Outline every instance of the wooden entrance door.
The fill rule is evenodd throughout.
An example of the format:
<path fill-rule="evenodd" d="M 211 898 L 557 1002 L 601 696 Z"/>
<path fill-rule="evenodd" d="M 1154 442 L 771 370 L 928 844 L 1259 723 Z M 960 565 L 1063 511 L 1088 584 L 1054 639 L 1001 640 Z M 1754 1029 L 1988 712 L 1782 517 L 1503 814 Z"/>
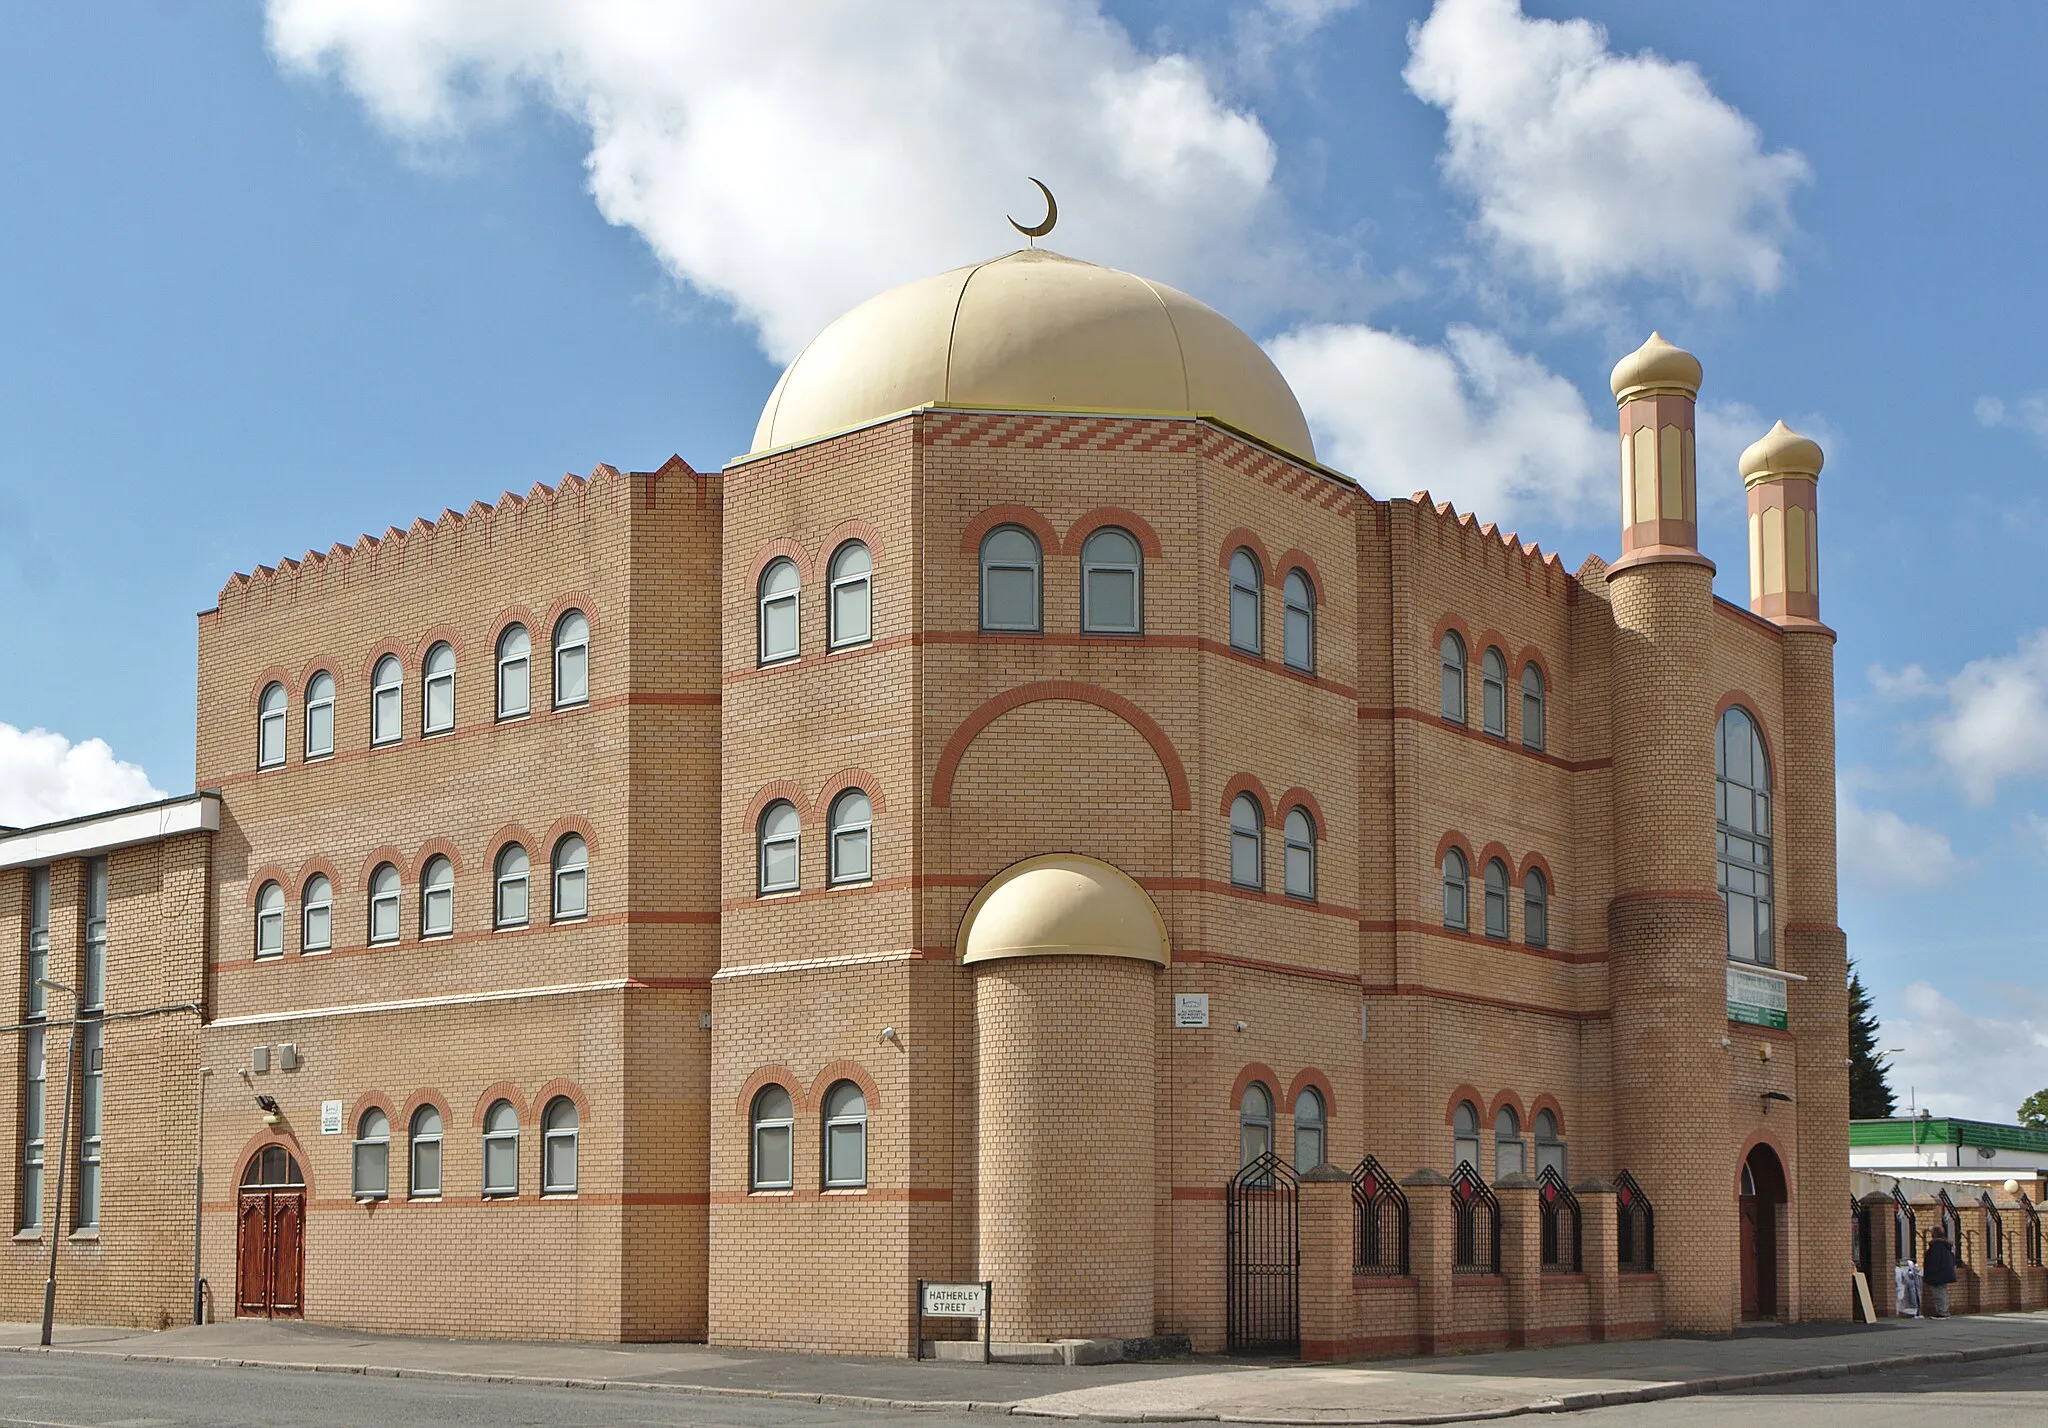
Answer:
<path fill-rule="evenodd" d="M 303 1317 L 304 1236 L 306 1191 L 297 1161 L 280 1146 L 272 1145 L 254 1155 L 243 1175 L 237 1203 L 237 1314 L 246 1317 Z"/>

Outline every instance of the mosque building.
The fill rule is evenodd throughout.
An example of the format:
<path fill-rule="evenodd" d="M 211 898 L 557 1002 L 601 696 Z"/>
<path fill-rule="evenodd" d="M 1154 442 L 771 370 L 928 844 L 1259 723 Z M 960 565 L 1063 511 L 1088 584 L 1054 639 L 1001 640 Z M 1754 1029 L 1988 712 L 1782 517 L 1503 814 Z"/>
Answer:
<path fill-rule="evenodd" d="M 1384 496 L 1320 463 L 1296 398 L 1258 344 L 1209 307 L 1165 285 L 1033 247 L 884 292 L 825 327 L 767 397 L 751 451 L 717 470 L 595 471 L 232 577 L 199 621 L 195 795 L 0 835 L 0 920 L 16 1062 L 0 1084 L 12 1241 L 0 1243 L 0 1292 L 17 1319 L 34 1315 L 54 1237 L 61 1319 L 160 1324 L 251 1314 L 391 1331 L 906 1353 L 974 1326 L 917 1315 L 916 1282 L 989 1283 L 995 1341 L 1106 1340 L 1358 1355 L 1848 1317 L 1845 943 L 1836 912 L 1833 639 L 1818 610 L 1817 445 L 1779 424 L 1741 458 L 1750 511 L 1750 607 L 1717 600 L 1696 532 L 1695 358 L 1655 336 L 1616 365 L 1621 553 L 1578 569 L 1428 495 Z"/>

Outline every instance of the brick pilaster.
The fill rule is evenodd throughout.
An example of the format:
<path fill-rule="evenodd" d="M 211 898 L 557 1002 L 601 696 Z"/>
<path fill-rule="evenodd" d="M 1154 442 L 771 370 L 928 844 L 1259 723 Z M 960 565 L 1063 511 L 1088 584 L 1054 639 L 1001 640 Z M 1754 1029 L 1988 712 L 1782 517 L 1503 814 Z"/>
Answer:
<path fill-rule="evenodd" d="M 1426 1168 L 1413 1173 L 1402 1182 L 1410 1209 L 1410 1265 L 1418 1286 L 1417 1336 L 1422 1353 L 1435 1353 L 1452 1329 L 1453 1303 L 1452 1266 L 1454 1242 L 1454 1224 L 1450 1182 L 1442 1173 Z"/>

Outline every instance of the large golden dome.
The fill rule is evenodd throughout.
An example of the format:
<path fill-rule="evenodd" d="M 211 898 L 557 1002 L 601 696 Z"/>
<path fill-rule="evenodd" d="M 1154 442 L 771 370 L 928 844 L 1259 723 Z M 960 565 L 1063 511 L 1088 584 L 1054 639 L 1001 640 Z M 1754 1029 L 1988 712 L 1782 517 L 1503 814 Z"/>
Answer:
<path fill-rule="evenodd" d="M 906 284 L 859 304 L 826 327 L 790 364 L 765 405 L 751 448 L 755 453 L 803 442 L 928 404 L 1007 409 L 1211 416 L 1296 456 L 1314 459 L 1313 445 L 1297 400 L 1271 361 L 1251 338 L 1214 310 L 1170 286 L 1040 249 L 1029 249 Z"/>

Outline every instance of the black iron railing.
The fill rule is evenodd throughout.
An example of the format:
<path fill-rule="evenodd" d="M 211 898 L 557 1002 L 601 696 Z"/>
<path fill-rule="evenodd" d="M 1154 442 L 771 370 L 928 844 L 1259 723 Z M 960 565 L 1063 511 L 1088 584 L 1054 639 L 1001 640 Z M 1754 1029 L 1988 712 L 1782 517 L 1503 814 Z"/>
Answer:
<path fill-rule="evenodd" d="M 1463 1274 L 1498 1274 L 1500 1264 L 1500 1212 L 1497 1198 L 1469 1163 L 1460 1162 L 1451 1179 L 1451 1195 L 1454 1218 L 1453 1272 Z"/>
<path fill-rule="evenodd" d="M 1538 1178 L 1540 1241 L 1540 1267 L 1545 1273 L 1579 1273 L 1582 1266 L 1582 1218 L 1579 1202 L 1554 1168 L 1546 1167 Z"/>
<path fill-rule="evenodd" d="M 1919 1256 L 1917 1216 L 1900 1187 L 1896 1182 L 1890 1191 L 1893 1202 L 1894 1263 L 1917 1262 Z"/>
<path fill-rule="evenodd" d="M 1354 1242 L 1353 1272 L 1361 1276 L 1406 1276 L 1410 1273 L 1409 1250 L 1409 1212 L 1405 1194 L 1372 1156 L 1367 1156 L 1352 1174 L 1352 1191 Z"/>
<path fill-rule="evenodd" d="M 1990 1192 L 1986 1191 L 1980 1194 L 1980 1204 L 1983 1211 L 1985 1224 L 1985 1264 L 1992 1267 L 2005 1267 L 2009 1261 L 2009 1252 L 2003 1224 L 2003 1217 L 1997 1208 Z"/>
<path fill-rule="evenodd" d="M 1628 1170 L 1621 1170 L 1615 1177 L 1619 1269 L 1623 1272 L 1650 1272 L 1654 1267 L 1654 1220 L 1652 1205 Z"/>
<path fill-rule="evenodd" d="M 1299 1266 L 1298 1179 L 1293 1169 L 1268 1150 L 1242 1167 L 1226 1186 L 1227 1347 L 1232 1352 L 1263 1353 L 1295 1353 L 1299 1345 Z"/>

